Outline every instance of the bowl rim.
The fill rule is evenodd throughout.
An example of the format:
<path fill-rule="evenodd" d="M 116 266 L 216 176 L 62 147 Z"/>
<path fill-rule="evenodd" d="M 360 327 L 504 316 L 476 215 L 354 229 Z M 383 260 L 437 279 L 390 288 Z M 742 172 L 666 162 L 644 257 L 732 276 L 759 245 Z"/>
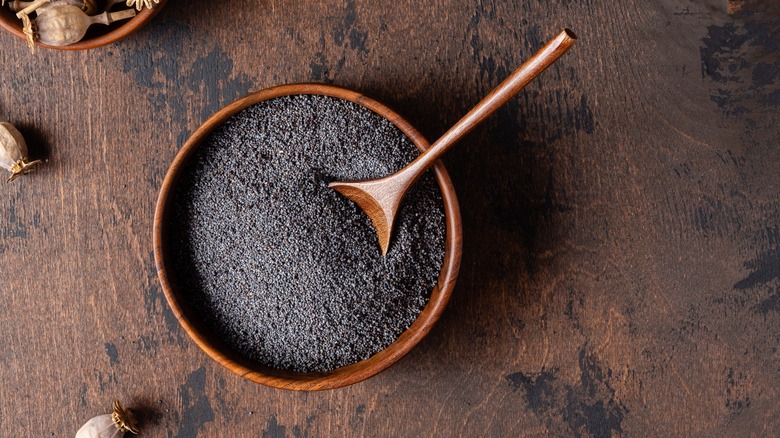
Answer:
<path fill-rule="evenodd" d="M 52 46 L 36 41 L 35 46 L 50 49 L 71 51 L 92 49 L 108 45 L 123 39 L 138 30 L 151 20 L 162 8 L 167 2 L 167 0 L 161 0 L 151 8 L 144 8 L 133 17 L 111 30 L 96 37 L 82 40 L 76 43 L 64 46 Z M 16 19 L 14 13 L 6 8 L 1 8 L 4 10 L 0 14 L 0 27 L 22 40 L 27 40 L 22 30 L 22 25 L 20 21 Z"/>
<path fill-rule="evenodd" d="M 226 346 L 212 334 L 202 327 L 200 322 L 189 317 L 192 311 L 185 300 L 179 300 L 175 286 L 174 270 L 167 269 L 172 263 L 164 252 L 167 245 L 165 231 L 174 187 L 193 152 L 211 133 L 231 116 L 248 107 L 263 101 L 289 95 L 321 95 L 348 100 L 367 108 L 387 119 L 408 136 L 420 151 L 424 151 L 431 145 L 412 125 L 391 109 L 377 101 L 349 89 L 317 83 L 297 83 L 268 88 L 254 92 L 231 103 L 214 114 L 195 131 L 176 154 L 166 173 L 160 189 L 154 214 L 153 246 L 157 273 L 166 299 L 175 317 L 193 341 L 210 357 L 229 370 L 251 381 L 275 388 L 307 391 L 333 389 L 350 385 L 372 377 L 398 361 L 425 337 L 440 317 L 450 297 L 456 281 L 461 261 L 462 238 L 461 219 L 457 198 L 451 180 L 441 161 L 437 161 L 432 168 L 443 199 L 446 225 L 445 254 L 437 284 L 433 289 L 428 302 L 416 319 L 392 344 L 367 359 L 327 372 L 302 373 L 273 369 L 248 359 Z"/>

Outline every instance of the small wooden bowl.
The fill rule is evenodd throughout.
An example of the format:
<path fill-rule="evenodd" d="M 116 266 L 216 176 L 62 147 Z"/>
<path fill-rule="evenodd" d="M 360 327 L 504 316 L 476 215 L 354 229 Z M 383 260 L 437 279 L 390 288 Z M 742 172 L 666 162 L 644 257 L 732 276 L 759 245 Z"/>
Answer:
<path fill-rule="evenodd" d="M 426 336 L 443 311 L 450 297 L 459 270 L 461 255 L 461 221 L 457 198 L 448 174 L 440 161 L 432 167 L 443 198 L 446 220 L 446 245 L 444 258 L 437 285 L 433 289 L 428 303 L 412 325 L 388 347 L 365 360 L 327 372 L 298 373 L 274 369 L 250 360 L 228 347 L 201 322 L 182 294 L 175 277 L 171 252 L 167 250 L 166 231 L 175 186 L 191 156 L 201 142 L 230 117 L 242 110 L 261 101 L 289 95 L 310 94 L 323 95 L 347 100 L 363 106 L 386 118 L 401 130 L 422 151 L 430 146 L 427 140 L 403 118 L 382 104 L 353 91 L 337 87 L 319 84 L 290 84 L 258 91 L 234 102 L 216 113 L 197 129 L 178 152 L 168 170 L 163 182 L 157 203 L 154 221 L 154 253 L 158 273 L 165 296 L 174 314 L 184 329 L 200 348 L 216 361 L 233 372 L 254 382 L 273 387 L 292 390 L 322 390 L 343 387 L 366 379 L 382 371 L 400 359 Z"/>
<path fill-rule="evenodd" d="M 144 8 L 133 18 L 107 26 L 100 26 L 96 25 L 91 27 L 84 38 L 77 43 L 65 46 L 52 46 L 35 41 L 36 46 L 46 48 L 60 50 L 82 50 L 91 49 L 114 43 L 124 38 L 137 31 L 155 16 L 162 8 L 165 4 L 167 0 L 162 0 L 151 9 Z M 8 7 L 0 7 L 0 26 L 9 32 L 21 39 L 26 41 L 26 37 L 22 30 L 22 23 Z"/>

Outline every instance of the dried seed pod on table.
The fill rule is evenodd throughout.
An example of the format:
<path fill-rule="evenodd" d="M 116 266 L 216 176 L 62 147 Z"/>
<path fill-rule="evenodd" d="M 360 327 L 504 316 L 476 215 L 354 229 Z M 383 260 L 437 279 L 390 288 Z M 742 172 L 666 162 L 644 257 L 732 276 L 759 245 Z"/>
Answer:
<path fill-rule="evenodd" d="M 76 434 L 76 438 L 121 438 L 128 431 L 134 434 L 139 432 L 136 424 L 136 420 L 130 410 L 121 408 L 119 401 L 114 401 L 113 413 L 97 416 L 91 419 L 80 428 Z"/>
<path fill-rule="evenodd" d="M 82 39 L 92 24 L 103 24 L 107 25 L 117 21 L 131 18 L 137 14 L 131 9 L 115 12 L 105 12 L 91 17 L 87 15 L 78 7 L 66 4 L 55 4 L 39 11 L 35 21 L 37 29 L 35 33 L 40 42 L 54 46 L 63 46 L 75 43 Z"/>
<path fill-rule="evenodd" d="M 41 163 L 40 159 L 28 163 L 28 152 L 26 142 L 20 132 L 12 125 L 3 121 L 0 125 L 0 167 L 7 170 L 13 174 L 6 180 L 9 182 Z"/>

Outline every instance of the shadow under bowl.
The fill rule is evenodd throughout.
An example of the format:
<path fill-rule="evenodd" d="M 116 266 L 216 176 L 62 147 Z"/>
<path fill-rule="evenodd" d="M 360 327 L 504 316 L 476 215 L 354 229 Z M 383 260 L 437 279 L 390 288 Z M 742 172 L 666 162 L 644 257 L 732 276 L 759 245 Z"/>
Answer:
<path fill-rule="evenodd" d="M 324 390 L 347 386 L 369 378 L 386 369 L 405 355 L 427 335 L 443 311 L 451 295 L 460 266 L 462 233 L 460 212 L 454 188 L 442 162 L 437 162 L 432 168 L 443 199 L 446 224 L 445 253 L 437 284 L 433 289 L 427 304 L 411 326 L 387 347 L 369 358 L 331 371 L 303 373 L 274 369 L 252 360 L 230 348 L 203 323 L 187 300 L 176 279 L 172 251 L 168 250 L 167 229 L 176 185 L 197 148 L 218 127 L 230 117 L 246 108 L 263 101 L 289 95 L 323 95 L 346 100 L 369 109 L 390 121 L 398 128 L 423 152 L 430 146 L 426 139 L 404 119 L 383 104 L 348 89 L 319 84 L 290 84 L 258 91 L 236 101 L 216 113 L 197 129 L 178 152 L 169 168 L 162 184 L 155 211 L 153 242 L 156 266 L 165 296 L 174 314 L 186 332 L 207 355 L 231 371 L 251 381 L 272 387 L 291 390 Z"/>
<path fill-rule="evenodd" d="M 167 0 L 161 0 L 152 9 L 144 8 L 134 17 L 124 21 L 113 23 L 109 26 L 99 25 L 91 26 L 82 40 L 76 43 L 64 46 L 52 46 L 36 41 L 35 46 L 51 49 L 62 50 L 87 50 L 111 44 L 125 38 L 138 30 L 151 20 L 164 6 Z M 0 6 L 0 27 L 21 39 L 26 41 L 21 20 L 16 17 L 16 13 L 10 10 L 7 6 Z"/>

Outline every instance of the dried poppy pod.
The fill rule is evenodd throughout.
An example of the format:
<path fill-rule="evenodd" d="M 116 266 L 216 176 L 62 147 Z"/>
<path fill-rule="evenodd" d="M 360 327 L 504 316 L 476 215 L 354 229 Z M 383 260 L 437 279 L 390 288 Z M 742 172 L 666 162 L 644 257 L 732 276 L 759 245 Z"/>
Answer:
<path fill-rule="evenodd" d="M 108 25 L 116 21 L 132 18 L 137 14 L 133 9 L 115 12 L 106 12 L 90 17 L 78 7 L 68 4 L 53 4 L 38 11 L 35 23 L 37 29 L 35 33 L 39 41 L 45 44 L 53 46 L 64 46 L 79 42 L 84 36 L 91 25 L 96 24 Z"/>
<path fill-rule="evenodd" d="M 121 407 L 119 401 L 114 401 L 113 413 L 97 416 L 91 419 L 85 424 L 79 430 L 76 434 L 76 438 L 120 438 L 128 431 L 136 435 L 139 431 L 136 425 L 136 420 L 130 411 Z"/>
<path fill-rule="evenodd" d="M 87 14 L 94 14 L 97 10 L 97 0 L 36 0 L 31 2 L 25 1 L 14 0 L 11 5 L 11 9 L 18 11 L 16 15 L 23 22 L 23 31 L 30 49 L 34 54 L 34 42 L 38 37 L 29 14 L 36 13 L 39 17 L 42 12 L 51 7 L 66 5 L 73 6 L 79 8 Z"/>
<path fill-rule="evenodd" d="M 12 173 L 7 182 L 12 181 L 20 175 L 25 173 L 42 162 L 39 159 L 28 163 L 28 152 L 26 143 L 21 133 L 12 125 L 5 122 L 0 122 L 0 167 L 7 170 Z"/>

